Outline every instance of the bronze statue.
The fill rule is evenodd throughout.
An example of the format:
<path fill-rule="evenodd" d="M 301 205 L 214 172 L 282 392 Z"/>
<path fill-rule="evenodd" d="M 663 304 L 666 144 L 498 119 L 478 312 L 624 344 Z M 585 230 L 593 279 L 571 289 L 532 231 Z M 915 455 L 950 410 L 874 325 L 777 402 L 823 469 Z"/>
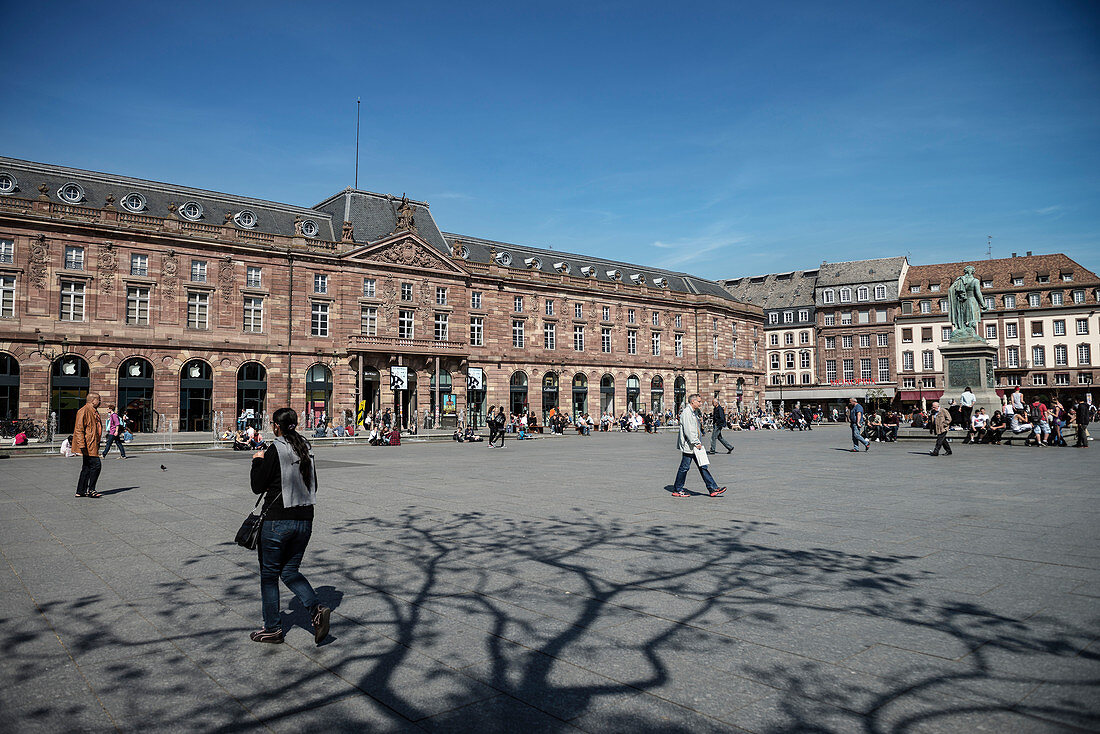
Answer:
<path fill-rule="evenodd" d="M 978 332 L 983 306 L 983 298 L 980 288 L 980 281 L 975 275 L 975 267 L 967 265 L 964 269 L 964 274 L 955 279 L 949 290 L 949 311 L 952 328 L 952 341 L 963 339 L 982 339 Z"/>

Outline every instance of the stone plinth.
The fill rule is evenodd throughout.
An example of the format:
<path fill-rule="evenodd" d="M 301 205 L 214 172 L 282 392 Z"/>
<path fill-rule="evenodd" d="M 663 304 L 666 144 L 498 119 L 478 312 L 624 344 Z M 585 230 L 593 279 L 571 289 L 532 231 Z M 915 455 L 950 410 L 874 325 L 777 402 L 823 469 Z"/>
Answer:
<path fill-rule="evenodd" d="M 951 398 L 957 399 L 968 385 L 976 397 L 974 409 L 984 408 L 989 415 L 1000 408 L 1001 401 L 995 390 L 994 365 L 997 348 L 980 339 L 953 340 L 939 347 L 943 359 L 944 369 L 944 403 Z"/>

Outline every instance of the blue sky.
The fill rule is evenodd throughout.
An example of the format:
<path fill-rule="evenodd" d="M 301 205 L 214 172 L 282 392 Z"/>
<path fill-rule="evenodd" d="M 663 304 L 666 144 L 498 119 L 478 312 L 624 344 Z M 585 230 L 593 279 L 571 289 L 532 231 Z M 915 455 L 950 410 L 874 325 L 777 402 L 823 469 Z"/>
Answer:
<path fill-rule="evenodd" d="M 0 43 L 8 59 L 0 76 L 0 154 L 309 205 L 353 183 L 356 97 L 362 98 L 359 188 L 426 200 L 443 230 L 665 267 L 717 278 L 802 268 L 830 261 L 908 254 L 913 264 L 983 258 L 991 234 L 995 258 L 1014 251 L 1065 252 L 1095 271 L 1100 264 L 1100 2 L 814 2 L 250 3 L 18 3 L 0 0 Z"/>

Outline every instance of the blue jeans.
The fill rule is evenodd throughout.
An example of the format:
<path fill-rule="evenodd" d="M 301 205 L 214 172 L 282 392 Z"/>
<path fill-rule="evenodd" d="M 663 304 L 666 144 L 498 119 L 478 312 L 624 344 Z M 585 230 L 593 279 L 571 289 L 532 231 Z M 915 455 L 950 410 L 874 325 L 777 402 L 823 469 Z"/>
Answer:
<path fill-rule="evenodd" d="M 680 491 L 684 489 L 686 477 L 691 464 L 696 461 L 694 453 L 682 453 L 681 461 L 676 475 L 674 491 Z M 714 480 L 706 466 L 699 465 L 699 470 L 702 478 L 707 489 L 711 491 L 718 488 L 716 481 Z"/>
<path fill-rule="evenodd" d="M 279 627 L 279 578 L 296 595 L 306 609 L 311 611 L 318 603 L 315 591 L 306 579 L 298 570 L 311 535 L 312 520 L 270 520 L 263 523 L 258 547 L 263 620 L 265 630 Z"/>
<path fill-rule="evenodd" d="M 124 459 L 126 455 L 122 438 L 113 434 L 108 434 L 106 440 L 105 448 L 103 454 L 105 458 L 109 452 L 112 445 L 114 444 L 118 446 L 118 450 Z"/>
<path fill-rule="evenodd" d="M 868 446 L 870 442 L 868 439 L 862 437 L 859 426 L 856 424 L 851 424 L 853 445 L 857 450 L 859 446 L 861 444 Z"/>

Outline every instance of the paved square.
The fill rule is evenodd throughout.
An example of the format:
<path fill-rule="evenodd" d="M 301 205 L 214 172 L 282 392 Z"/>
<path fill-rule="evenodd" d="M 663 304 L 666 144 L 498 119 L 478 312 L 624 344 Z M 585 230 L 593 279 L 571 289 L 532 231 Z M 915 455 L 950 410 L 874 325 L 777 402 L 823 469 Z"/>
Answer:
<path fill-rule="evenodd" d="M 30 457 L 0 461 L 0 642 L 4 651 L 0 693 L 5 728 L 14 731 L 158 731 L 795 732 L 1036 732 L 1100 730 L 1100 548 L 1098 528 L 1100 450 L 955 446 L 954 457 L 928 458 L 925 440 L 875 445 L 869 453 L 850 454 L 845 429 L 831 426 L 808 433 L 734 433 L 735 454 L 714 456 L 713 473 L 731 488 L 724 498 L 668 496 L 678 456 L 672 434 L 550 438 L 489 450 L 483 444 L 408 444 L 400 448 L 338 447 L 319 450 L 320 506 L 303 571 L 335 611 L 330 639 L 315 647 L 304 610 L 282 588 L 287 645 L 259 645 L 247 639 L 261 621 L 256 558 L 230 542 L 252 498 L 247 486 L 248 455 L 219 451 L 138 455 L 129 461 L 105 460 L 98 501 L 73 498 L 78 459 Z M 688 490 L 703 491 L 694 469 Z"/>

